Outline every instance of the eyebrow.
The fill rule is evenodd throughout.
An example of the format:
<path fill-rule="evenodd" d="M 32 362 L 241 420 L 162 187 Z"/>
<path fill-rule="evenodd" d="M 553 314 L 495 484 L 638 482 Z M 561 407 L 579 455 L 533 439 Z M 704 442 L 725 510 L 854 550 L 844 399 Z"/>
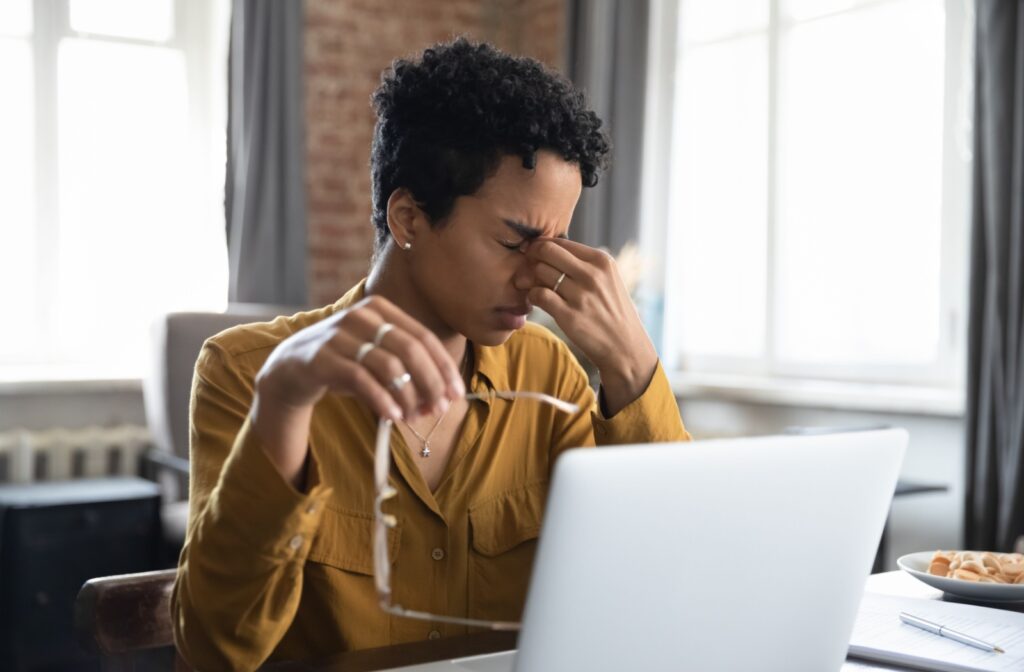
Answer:
<path fill-rule="evenodd" d="M 531 240 L 541 237 L 544 233 L 542 229 L 534 228 L 516 220 L 503 219 L 505 225 L 513 230 L 524 239 Z M 562 239 L 567 239 L 567 235 L 563 233 L 556 237 Z"/>

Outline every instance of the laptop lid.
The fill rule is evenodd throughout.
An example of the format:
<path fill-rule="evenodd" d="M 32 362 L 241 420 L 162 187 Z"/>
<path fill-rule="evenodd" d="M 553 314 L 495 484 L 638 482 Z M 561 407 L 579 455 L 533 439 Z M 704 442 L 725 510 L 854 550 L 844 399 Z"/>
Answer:
<path fill-rule="evenodd" d="M 837 670 L 842 666 L 861 594 L 880 538 L 908 439 L 903 429 L 816 436 L 789 436 L 576 450 L 564 454 L 557 462 L 526 605 L 515 670 L 532 672 L 584 670 Z"/>

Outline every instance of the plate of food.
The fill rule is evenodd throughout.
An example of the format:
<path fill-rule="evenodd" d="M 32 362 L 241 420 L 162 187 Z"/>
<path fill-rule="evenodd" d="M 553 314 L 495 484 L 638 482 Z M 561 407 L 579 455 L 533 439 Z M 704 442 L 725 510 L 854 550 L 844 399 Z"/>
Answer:
<path fill-rule="evenodd" d="M 1002 553 L 978 551 L 925 551 L 902 556 L 896 561 L 899 567 L 921 581 L 951 595 L 977 600 L 1004 602 L 1024 601 L 1024 553 Z"/>

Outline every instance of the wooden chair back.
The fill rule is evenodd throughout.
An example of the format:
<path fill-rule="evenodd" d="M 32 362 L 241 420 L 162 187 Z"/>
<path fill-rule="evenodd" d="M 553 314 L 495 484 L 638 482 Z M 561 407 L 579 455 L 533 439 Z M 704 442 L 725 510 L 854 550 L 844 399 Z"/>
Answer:
<path fill-rule="evenodd" d="M 164 570 L 89 579 L 81 588 L 75 603 L 75 625 L 76 637 L 83 648 L 100 656 L 103 671 L 110 671 L 154 669 L 179 670 L 188 668 L 174 650 L 170 602 L 176 569 Z"/>

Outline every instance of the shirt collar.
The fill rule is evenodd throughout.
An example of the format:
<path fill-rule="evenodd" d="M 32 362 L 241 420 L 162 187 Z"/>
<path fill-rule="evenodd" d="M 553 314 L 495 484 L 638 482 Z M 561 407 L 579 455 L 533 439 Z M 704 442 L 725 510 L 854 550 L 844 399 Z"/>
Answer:
<path fill-rule="evenodd" d="M 333 313 L 340 311 L 353 305 L 365 297 L 365 287 L 367 279 L 363 278 L 337 301 L 333 305 Z"/>
<path fill-rule="evenodd" d="M 478 393 L 485 392 L 479 386 L 486 385 L 492 390 L 509 390 L 508 371 L 508 355 L 505 345 L 491 347 L 483 346 L 473 343 L 475 371 L 471 377 L 471 383 L 472 391 Z"/>

